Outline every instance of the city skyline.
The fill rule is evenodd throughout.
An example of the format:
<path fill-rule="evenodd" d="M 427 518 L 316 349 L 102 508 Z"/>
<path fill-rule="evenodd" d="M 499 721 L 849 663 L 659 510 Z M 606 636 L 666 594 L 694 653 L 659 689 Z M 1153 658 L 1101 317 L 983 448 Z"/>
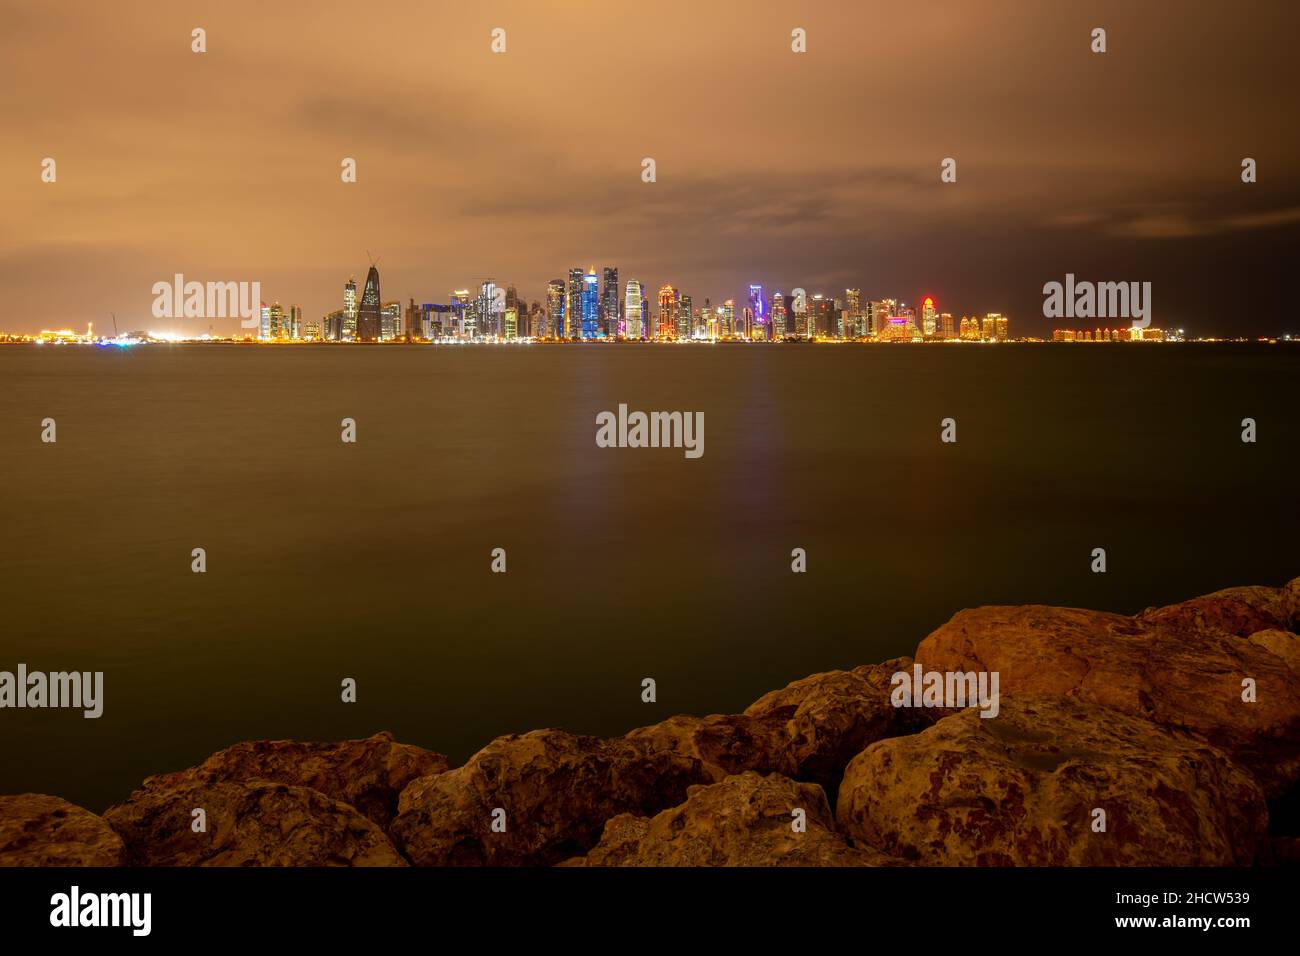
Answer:
<path fill-rule="evenodd" d="M 1259 4 L 1210 11 L 1191 28 L 1173 3 L 1091 5 L 1086 12 L 1011 3 L 880 10 L 664 2 L 651 16 L 569 0 L 545 7 L 505 1 L 487 12 L 394 2 L 376 19 L 325 8 L 311 16 L 246 3 L 166 10 L 137 2 L 82 10 L 74 22 L 42 6 L 11 11 L 3 61 L 16 76 L 41 75 L 39 98 L 15 82 L 0 89 L 9 117 L 10 147 L 0 161 L 6 212 L 0 243 L 7 292 L 0 327 L 29 332 L 146 312 L 151 284 L 179 273 L 210 281 L 260 281 L 264 289 L 306 290 L 298 300 L 308 318 L 336 308 L 335 276 L 349 273 L 365 248 L 383 251 L 390 286 L 408 293 L 457 288 L 493 272 L 540 296 L 556 262 L 589 262 L 598 249 L 627 276 L 665 276 L 700 299 L 711 289 L 743 302 L 745 286 L 914 290 L 973 311 L 1014 314 L 1026 334 L 1051 335 L 1041 311 L 1041 285 L 1068 272 L 1103 280 L 1152 282 L 1156 320 L 1215 335 L 1275 335 L 1295 330 L 1284 305 L 1292 248 L 1300 238 L 1299 137 L 1290 121 L 1300 97 L 1284 74 L 1292 19 L 1283 6 Z M 699 68 L 667 73 L 628 67 L 669 59 Z M 1103 24 L 1111 41 L 1104 55 L 1089 50 L 1089 32 Z M 807 31 L 806 53 L 791 52 L 791 28 Z M 1257 181 L 1241 181 L 1244 157 L 1258 161 Z M 575 109 L 591 135 L 556 119 Z M 206 52 L 191 51 L 190 32 L 206 29 Z M 358 47 L 385 51 L 375 61 L 346 55 Z M 508 32 L 504 52 L 492 52 L 491 30 Z M 57 160 L 57 181 L 42 181 L 43 160 Z M 944 159 L 955 159 L 955 182 L 939 180 Z M 340 163 L 355 161 L 355 182 L 340 181 Z M 646 157 L 657 164 L 653 183 L 641 178 Z"/>

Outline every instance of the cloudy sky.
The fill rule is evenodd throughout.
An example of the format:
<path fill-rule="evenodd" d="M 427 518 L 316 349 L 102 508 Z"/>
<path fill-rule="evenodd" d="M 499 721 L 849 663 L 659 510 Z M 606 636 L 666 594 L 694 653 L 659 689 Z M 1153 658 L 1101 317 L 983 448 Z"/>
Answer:
<path fill-rule="evenodd" d="M 1300 331 L 1291 278 L 1300 241 L 1299 85 L 1294 77 L 1300 9 L 1294 2 L 828 2 L 824 0 L 532 0 L 312 2 L 4 2 L 0 52 L 5 148 L 0 154 L 0 330 L 107 324 L 112 310 L 123 328 L 153 327 L 151 285 L 180 271 L 190 280 L 261 281 L 265 299 L 303 305 L 309 320 L 341 305 L 343 283 L 379 255 L 384 299 L 439 301 L 489 275 L 534 300 L 571 266 L 614 265 L 652 289 L 671 282 L 699 302 L 742 296 L 748 283 L 841 295 L 846 285 L 912 302 L 928 293 L 953 314 L 1006 311 L 1016 333 L 1043 333 L 1042 284 L 1071 272 L 1084 279 L 1152 281 L 1153 325 L 1181 325 L 1196 333 Z M 1242 157 L 1259 161 L 1259 183 L 1240 182 Z M 1090 53 L 1090 30 L 1106 27 L 1108 52 Z M 358 183 L 340 182 L 342 158 L 357 159 Z M 940 183 L 942 158 L 957 159 L 957 183 Z M 807 54 L 790 52 L 792 28 L 807 30 Z M 190 52 L 193 28 L 206 28 L 208 53 Z M 490 52 L 492 28 L 506 29 L 507 53 Z M 39 181 L 44 157 L 57 160 L 57 183 Z M 658 182 L 641 182 L 642 158 L 655 158 Z"/>

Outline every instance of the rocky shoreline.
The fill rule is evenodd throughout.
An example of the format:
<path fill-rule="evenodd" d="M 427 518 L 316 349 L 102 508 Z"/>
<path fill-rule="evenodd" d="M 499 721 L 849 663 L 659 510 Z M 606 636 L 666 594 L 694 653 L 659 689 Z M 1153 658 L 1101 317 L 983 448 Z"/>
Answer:
<path fill-rule="evenodd" d="M 1300 577 L 1283 587 L 1238 587 L 1132 616 L 1044 606 L 981 607 L 960 612 L 921 642 L 913 657 L 813 675 L 763 696 L 740 715 L 678 716 L 607 740 L 551 729 L 497 738 L 456 769 L 440 754 L 397 742 L 388 734 L 331 744 L 267 741 L 236 744 L 190 769 L 155 776 L 100 816 L 51 795 L 0 796 L 0 866 L 527 866 L 792 865 L 796 866 L 1031 865 L 1139 866 L 1264 865 L 1300 861 L 1300 833 L 1293 830 L 1300 751 Z M 1000 674 L 999 712 L 988 720 L 977 709 L 898 707 L 891 698 L 891 678 L 918 665 L 926 672 Z"/>

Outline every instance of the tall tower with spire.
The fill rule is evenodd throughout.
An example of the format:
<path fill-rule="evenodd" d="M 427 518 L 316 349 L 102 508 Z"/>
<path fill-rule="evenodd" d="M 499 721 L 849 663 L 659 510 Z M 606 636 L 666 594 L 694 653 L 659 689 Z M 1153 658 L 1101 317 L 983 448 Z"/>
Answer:
<path fill-rule="evenodd" d="M 382 327 L 382 309 L 378 270 L 373 263 L 369 270 L 357 312 L 356 337 L 358 341 L 379 341 Z"/>

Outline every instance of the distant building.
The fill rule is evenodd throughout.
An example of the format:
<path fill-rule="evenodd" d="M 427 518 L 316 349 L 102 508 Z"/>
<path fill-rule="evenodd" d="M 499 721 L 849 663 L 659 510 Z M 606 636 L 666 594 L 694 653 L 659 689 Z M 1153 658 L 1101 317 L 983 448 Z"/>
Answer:
<path fill-rule="evenodd" d="M 358 303 L 357 288 L 354 277 L 350 277 L 345 286 L 344 295 L 344 316 L 342 325 L 337 328 L 334 338 L 351 340 L 356 338 L 356 331 L 358 311 Z"/>
<path fill-rule="evenodd" d="M 922 333 L 926 339 L 935 337 L 937 329 L 937 313 L 933 297 L 926 296 L 922 301 L 921 310 L 921 325 Z"/>
<path fill-rule="evenodd" d="M 629 279 L 626 284 L 624 304 L 625 319 L 623 333 L 624 337 L 630 340 L 638 340 L 642 338 L 642 287 L 640 282 L 635 279 Z"/>
<path fill-rule="evenodd" d="M 553 279 L 548 283 L 547 292 L 547 327 L 543 335 L 561 339 L 565 337 L 565 284 L 563 279 Z"/>
<path fill-rule="evenodd" d="M 356 329 L 355 337 L 358 341 L 373 342 L 380 340 L 383 327 L 383 320 L 378 269 L 372 265 L 369 270 L 362 295 L 358 306 L 355 325 Z"/>
<path fill-rule="evenodd" d="M 603 336 L 612 341 L 618 337 L 620 318 L 620 300 L 619 273 L 617 267 L 604 267 L 603 272 L 603 283 L 601 293 L 601 328 Z"/>
<path fill-rule="evenodd" d="M 584 271 L 579 267 L 569 269 L 565 312 L 566 320 L 565 337 L 572 339 L 582 338 L 582 296 L 584 285 Z"/>
<path fill-rule="evenodd" d="M 584 275 L 580 306 L 581 310 L 581 337 L 585 340 L 596 339 L 600 332 L 599 291 L 598 287 L 599 279 L 593 268 Z"/>
<path fill-rule="evenodd" d="M 659 307 L 654 333 L 654 337 L 660 339 L 671 339 L 675 337 L 678 290 L 670 285 L 664 285 L 659 291 L 658 301 Z"/>

